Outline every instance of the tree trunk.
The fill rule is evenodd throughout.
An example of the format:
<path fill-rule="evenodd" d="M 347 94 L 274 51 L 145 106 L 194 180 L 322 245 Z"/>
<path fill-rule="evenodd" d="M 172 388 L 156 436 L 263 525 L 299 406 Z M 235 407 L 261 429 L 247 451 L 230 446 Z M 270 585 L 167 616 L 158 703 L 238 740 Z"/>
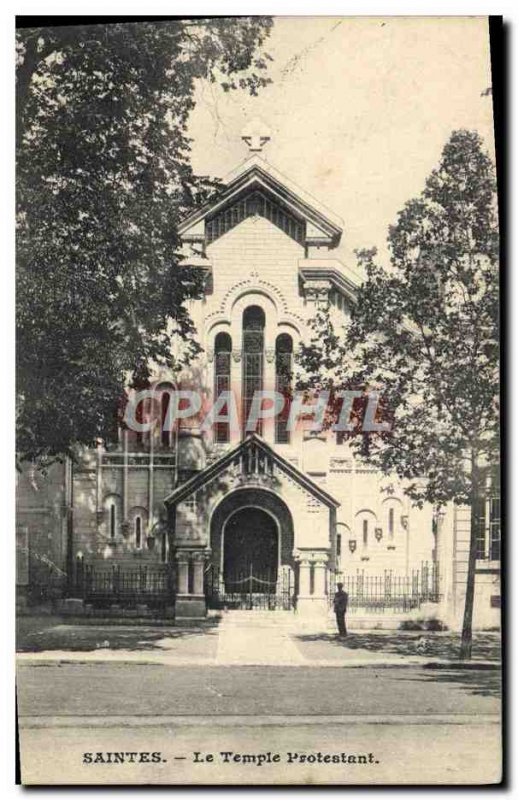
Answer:
<path fill-rule="evenodd" d="M 73 502 L 73 471 L 72 460 L 67 456 L 64 461 L 65 502 L 66 514 L 66 528 L 67 532 L 66 543 L 66 561 L 67 583 L 66 589 L 68 597 L 74 597 L 75 581 L 74 535 Z"/>
<path fill-rule="evenodd" d="M 472 652 L 472 630 L 475 584 L 476 561 L 477 549 L 478 519 L 476 511 L 477 507 L 477 499 L 479 495 L 480 485 L 478 467 L 476 461 L 476 455 L 472 453 L 472 465 L 471 469 L 472 483 L 471 515 L 470 528 L 470 540 L 465 601 L 460 652 L 460 660 L 470 660 Z"/>

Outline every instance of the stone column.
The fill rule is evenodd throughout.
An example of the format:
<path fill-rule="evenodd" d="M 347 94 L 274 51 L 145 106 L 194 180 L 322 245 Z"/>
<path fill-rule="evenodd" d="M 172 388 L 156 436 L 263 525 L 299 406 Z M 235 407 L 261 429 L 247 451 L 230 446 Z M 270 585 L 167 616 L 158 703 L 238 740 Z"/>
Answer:
<path fill-rule="evenodd" d="M 310 568 L 311 566 L 309 558 L 301 558 L 298 560 L 299 566 L 299 599 L 310 597 Z"/>
<path fill-rule="evenodd" d="M 233 393 L 234 399 L 236 404 L 238 417 L 240 426 L 237 430 L 230 427 L 230 444 L 235 445 L 240 441 L 241 435 L 242 419 L 241 421 L 242 405 L 242 341 L 233 341 L 231 358 L 231 370 L 230 389 Z"/>
<path fill-rule="evenodd" d="M 193 592 L 194 596 L 204 598 L 204 571 L 205 563 L 209 555 L 208 551 L 195 551 L 192 555 L 194 569 Z"/>
<path fill-rule="evenodd" d="M 188 581 L 189 559 L 189 552 L 184 550 L 180 550 L 176 552 L 177 568 L 177 597 L 180 596 L 188 595 Z"/>
<path fill-rule="evenodd" d="M 320 598 L 327 597 L 326 589 L 327 585 L 326 575 L 327 571 L 327 557 L 325 557 L 325 561 L 322 557 L 318 560 L 314 561 L 314 595 Z"/>
<path fill-rule="evenodd" d="M 265 348 L 263 372 L 263 385 L 265 390 L 270 391 L 275 391 L 276 387 L 275 362 L 275 340 L 268 342 Z M 262 421 L 262 435 L 265 440 L 271 444 L 275 442 L 275 418 L 271 416 Z M 270 401 L 264 402 L 265 411 L 270 409 Z"/>
<path fill-rule="evenodd" d="M 176 556 L 178 567 L 178 577 L 175 607 L 175 619 L 187 619 L 204 618 L 206 614 L 206 605 L 203 586 L 204 566 L 208 551 L 188 550 L 178 550 Z M 189 570 L 192 563 L 193 579 L 192 592 L 189 591 Z"/>
<path fill-rule="evenodd" d="M 299 554 L 297 559 L 299 563 L 299 593 L 297 603 L 297 609 L 303 616 L 315 616 L 323 619 L 327 614 L 326 577 L 329 555 L 327 551 L 307 551 Z M 313 571 L 313 581 L 311 581 L 311 571 Z"/>

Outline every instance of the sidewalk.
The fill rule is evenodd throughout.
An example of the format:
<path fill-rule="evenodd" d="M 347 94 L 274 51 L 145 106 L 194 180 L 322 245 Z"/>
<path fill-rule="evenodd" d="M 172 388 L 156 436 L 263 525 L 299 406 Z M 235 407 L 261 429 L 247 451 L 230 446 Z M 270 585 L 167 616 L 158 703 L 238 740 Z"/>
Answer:
<path fill-rule="evenodd" d="M 174 666 L 223 666 L 354 667 L 371 666 L 452 665 L 458 661 L 458 635 L 450 633 L 423 633 L 391 631 L 362 631 L 350 633 L 345 639 L 337 637 L 325 620 L 304 620 L 289 612 L 236 611 L 224 614 L 218 624 L 182 628 L 66 625 L 58 621 L 40 621 L 32 631 L 26 628 L 19 637 L 18 662 L 116 662 L 158 664 Z M 497 668 L 500 652 L 498 634 L 475 634 L 472 666 Z"/>
<path fill-rule="evenodd" d="M 246 666 L 265 665 L 294 666 L 307 665 L 307 661 L 296 644 L 293 634 L 293 614 L 289 612 L 286 616 L 281 612 L 249 612 L 227 613 L 220 622 L 216 663 L 220 665 L 239 665 Z"/>

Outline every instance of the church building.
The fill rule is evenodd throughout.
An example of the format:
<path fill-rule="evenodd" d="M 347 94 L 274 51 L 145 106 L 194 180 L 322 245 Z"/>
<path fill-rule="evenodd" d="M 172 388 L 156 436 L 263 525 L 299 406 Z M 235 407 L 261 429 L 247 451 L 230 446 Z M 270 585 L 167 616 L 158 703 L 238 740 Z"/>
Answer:
<path fill-rule="evenodd" d="M 180 227 L 186 266 L 197 269 L 203 278 L 203 296 L 188 303 L 203 351 L 181 377 L 181 386 L 197 387 L 208 405 L 227 391 L 236 398 L 237 425 L 221 416 L 214 425 L 204 425 L 198 413 L 170 430 L 158 425 L 150 431 L 121 430 L 118 442 L 101 444 L 78 459 L 54 466 L 46 477 L 28 468 L 20 477 L 17 533 L 19 590 L 26 597 L 58 598 L 76 613 L 93 613 L 98 607 L 135 615 L 159 613 L 179 619 L 204 617 L 208 608 L 290 609 L 301 615 L 326 614 L 337 581 L 342 581 L 349 594 L 351 614 L 384 616 L 435 612 L 450 625 L 457 626 L 462 614 L 469 538 L 469 509 L 413 507 L 397 478 L 385 476 L 357 457 L 340 431 L 315 430 L 310 418 L 290 428 L 288 403 L 276 416 L 265 416 L 251 433 L 246 424 L 257 390 L 290 395 L 299 345 L 310 333 L 309 323 L 319 308 L 330 307 L 334 318 L 345 323 L 353 308 L 359 283 L 356 273 L 333 256 L 343 234 L 341 219 L 269 163 L 264 152 L 269 137 L 258 129 L 243 137 L 249 151 L 245 160 L 227 177 L 216 199 L 184 220 Z M 499 494 L 491 489 L 481 505 L 475 626 L 499 624 Z M 158 372 L 153 385 L 164 420 L 179 378 Z"/>

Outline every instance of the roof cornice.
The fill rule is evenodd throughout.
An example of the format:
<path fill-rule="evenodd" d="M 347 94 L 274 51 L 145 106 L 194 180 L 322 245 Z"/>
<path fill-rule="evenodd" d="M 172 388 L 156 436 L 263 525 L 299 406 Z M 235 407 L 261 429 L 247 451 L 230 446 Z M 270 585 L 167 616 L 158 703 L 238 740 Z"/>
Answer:
<path fill-rule="evenodd" d="M 357 302 L 357 296 L 361 281 L 354 273 L 347 275 L 344 271 L 344 265 L 340 262 L 336 260 L 323 260 L 301 259 L 299 262 L 299 273 L 304 282 L 321 281 L 327 281 L 336 289 L 349 298 L 352 302 Z"/>
<path fill-rule="evenodd" d="M 179 225 L 180 236 L 185 241 L 203 241 L 205 236 L 205 220 L 213 216 L 245 191 L 260 188 L 268 193 L 296 217 L 305 221 L 309 229 L 307 238 L 309 242 L 323 243 L 333 247 L 337 246 L 341 238 L 343 226 L 342 220 L 326 208 L 308 193 L 303 190 L 258 156 L 254 156 L 242 164 L 236 171 L 229 176 L 229 181 L 220 193 L 211 201 L 185 218 Z"/>

